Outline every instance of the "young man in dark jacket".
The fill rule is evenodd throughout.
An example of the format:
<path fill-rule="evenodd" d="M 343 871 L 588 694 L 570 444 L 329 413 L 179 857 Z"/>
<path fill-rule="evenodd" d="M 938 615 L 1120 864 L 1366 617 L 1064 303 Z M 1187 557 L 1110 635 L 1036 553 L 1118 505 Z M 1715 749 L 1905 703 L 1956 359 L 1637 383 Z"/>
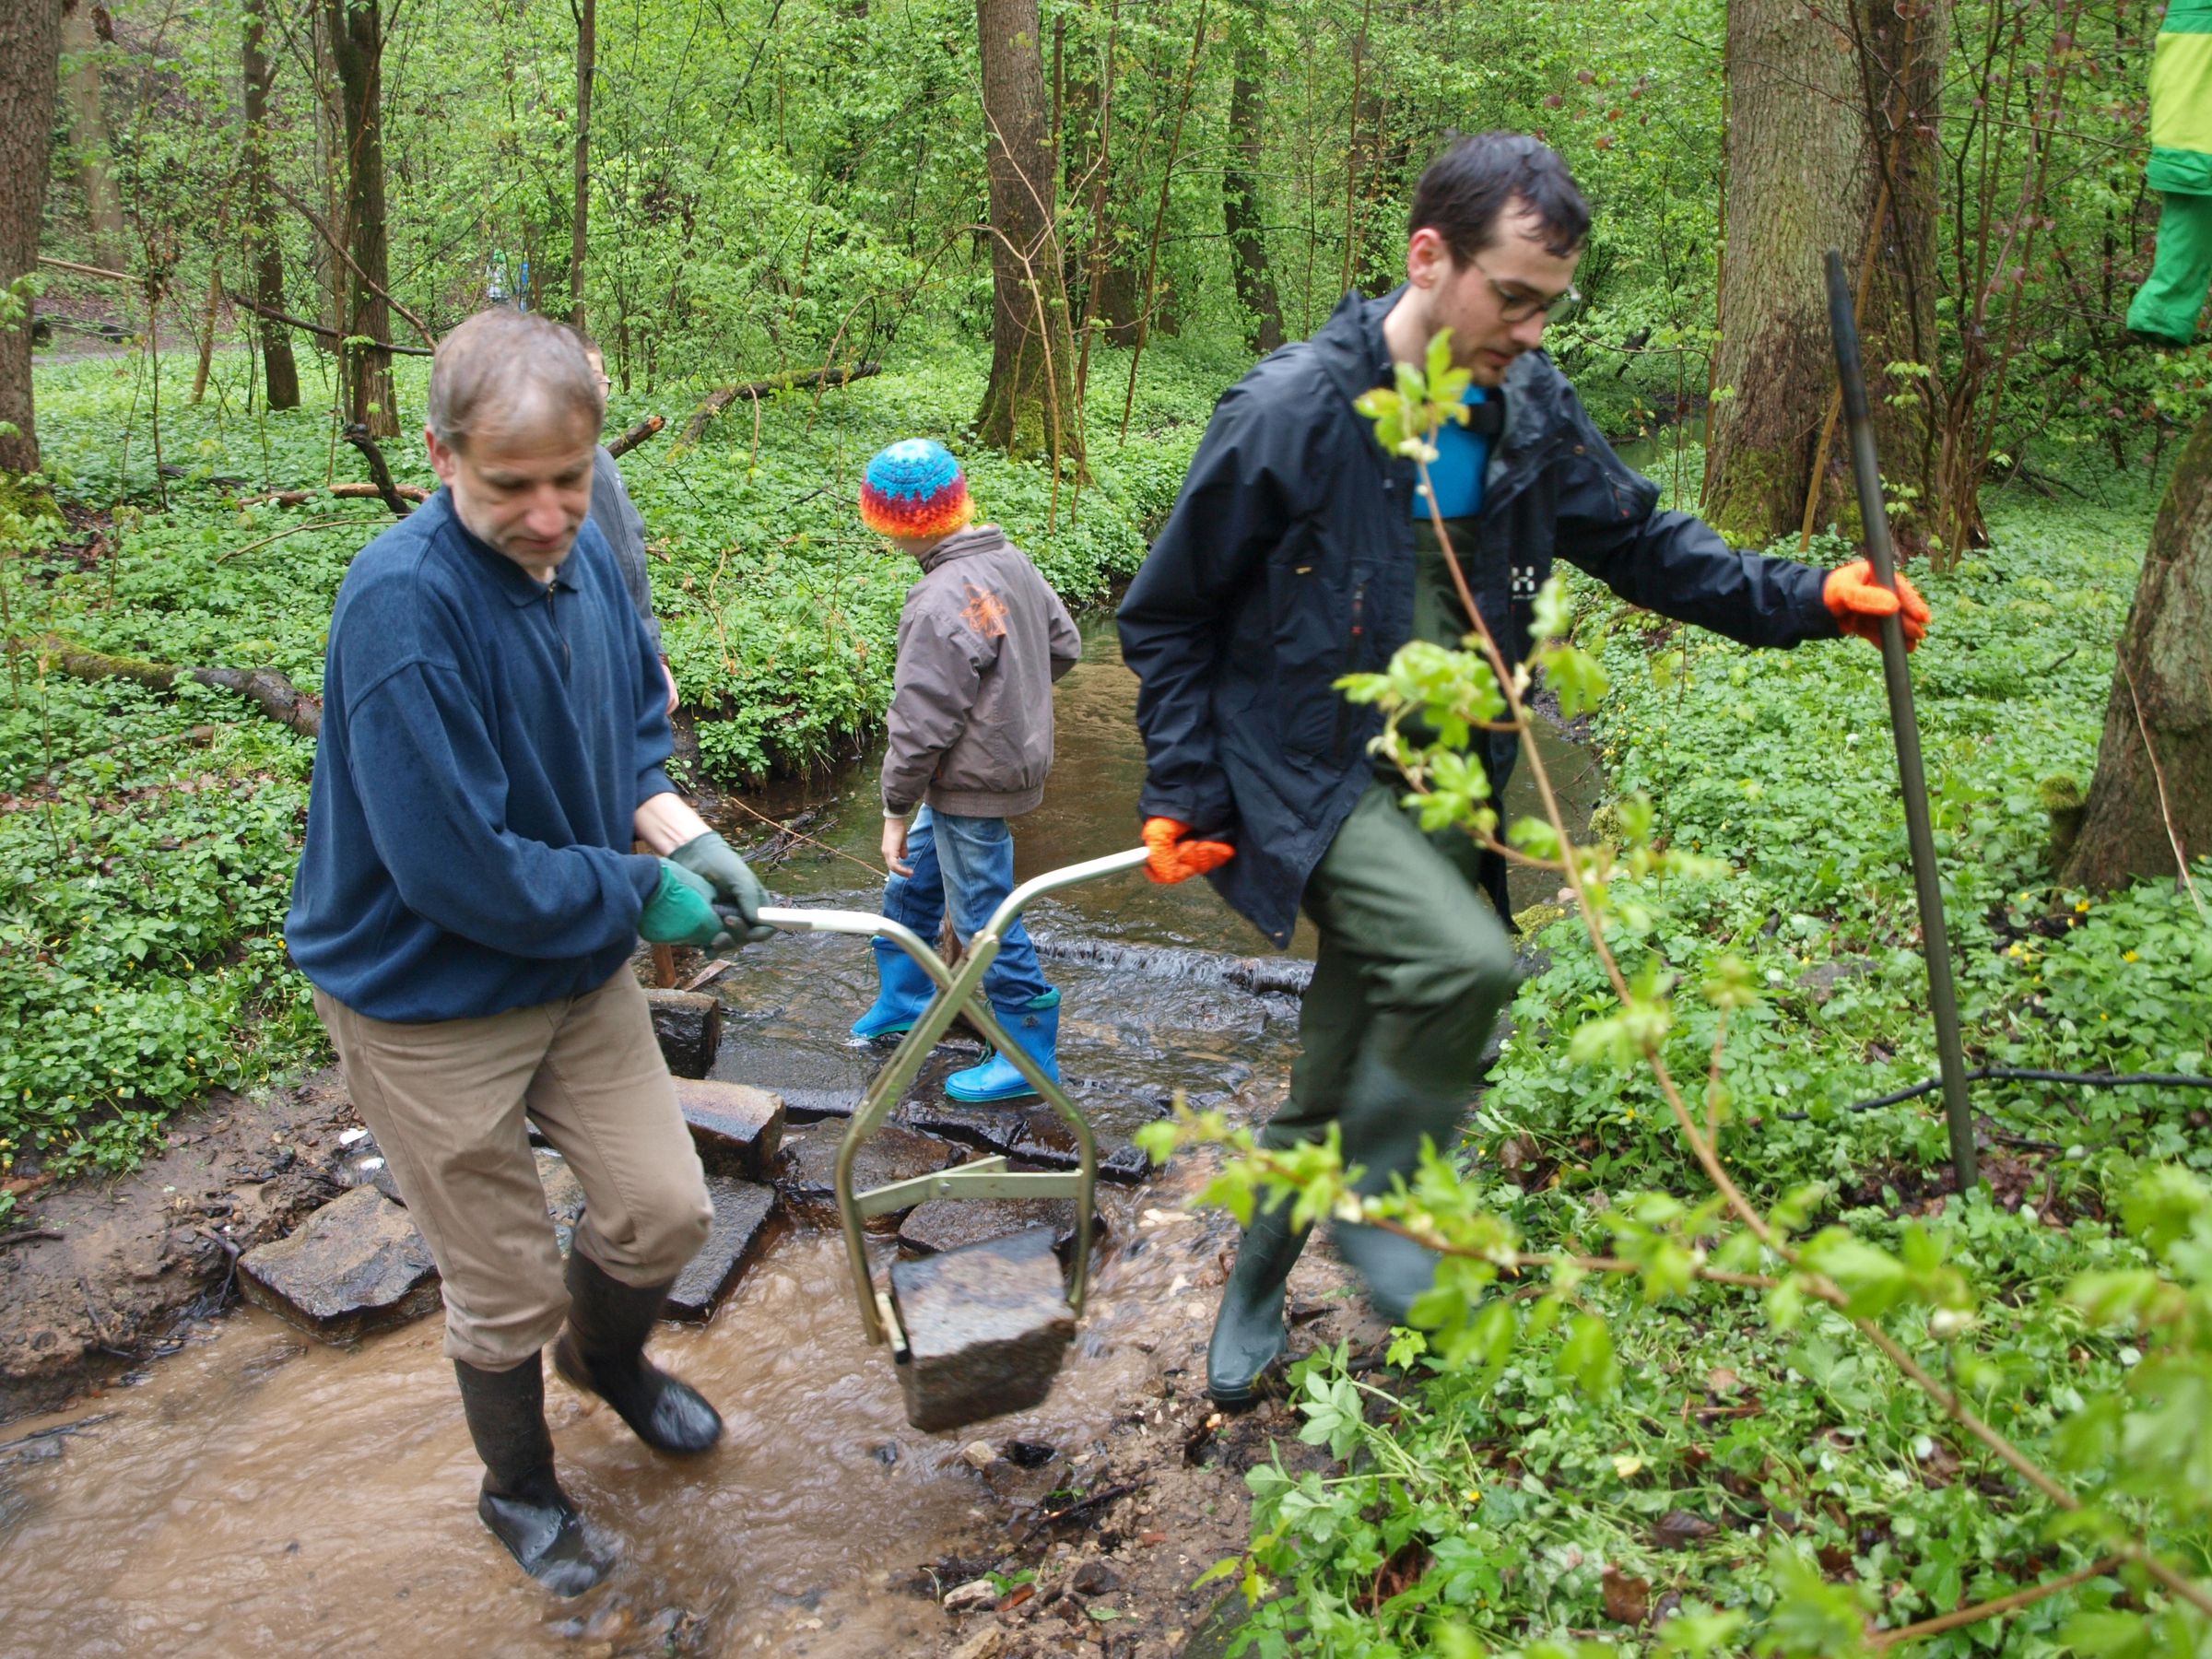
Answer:
<path fill-rule="evenodd" d="M 983 926 L 1014 886 L 1013 841 L 1008 820 L 1039 806 L 1053 759 L 1053 685 L 1081 655 L 1080 639 L 1065 607 L 1023 552 L 994 524 L 971 525 L 972 501 L 958 461 L 940 443 L 913 438 L 890 445 L 869 462 L 860 492 L 863 522 L 919 562 L 922 575 L 907 592 L 900 624 L 887 752 L 881 770 L 887 914 L 933 941 L 947 913 L 963 944 Z M 1056 1081 L 1060 994 L 1044 980 L 1034 946 L 1018 918 L 984 977 L 983 991 L 1003 1028 Z M 935 993 L 925 973 L 896 945 L 877 940 L 879 995 L 851 1029 L 869 1040 L 909 1030 Z M 996 1053 L 946 1078 L 948 1096 L 971 1104 L 1029 1099 L 1036 1092 L 1009 1059 Z"/>
<path fill-rule="evenodd" d="M 357 557 L 340 590 L 328 639 L 324 723 L 287 938 L 343 1065 L 349 1089 L 441 1270 L 446 1336 L 473 1441 L 486 1468 L 477 1512 L 524 1569 L 563 1595 L 586 1590 L 608 1571 L 555 1474 L 539 1354 L 550 1341 L 563 1379 L 605 1399 L 648 1446 L 669 1454 L 703 1453 L 722 1433 L 712 1406 L 642 1354 L 670 1284 L 706 1236 L 712 1211 L 629 959 L 638 937 L 720 947 L 765 934 L 755 914 L 767 895 L 741 861 L 673 790 L 663 769 L 671 743 L 661 667 L 604 538 L 586 522 L 602 400 L 577 341 L 539 315 L 501 309 L 468 319 L 439 345 L 429 392 L 428 451 L 444 488 Z M 565 1271 L 532 1156 L 525 1114 L 566 1158 L 586 1198 Z"/>
<path fill-rule="evenodd" d="M 1456 646 L 1468 631 L 1409 461 L 1385 453 L 1352 404 L 1449 327 L 1454 362 L 1472 372 L 1467 427 L 1446 426 L 1431 480 L 1477 606 L 1510 660 L 1526 655 L 1533 601 L 1560 557 L 1633 603 L 1755 645 L 1785 647 L 1849 631 L 1877 639 L 1879 615 L 1899 606 L 1859 562 L 1833 572 L 1733 549 L 1690 514 L 1656 512 L 1657 488 L 1618 461 L 1539 343 L 1547 319 L 1566 305 L 1590 217 L 1560 159 L 1533 138 L 1494 133 L 1465 139 L 1433 163 L 1416 189 L 1404 287 L 1375 300 L 1348 296 L 1316 336 L 1265 358 L 1218 405 L 1172 514 L 1118 613 L 1125 662 L 1141 678 L 1137 712 L 1148 759 L 1140 804 L 1156 880 L 1206 874 L 1229 902 L 1280 947 L 1302 906 L 1321 933 L 1288 1101 L 1261 1135 L 1272 1147 L 1321 1137 L 1333 1122 L 1370 1194 L 1414 1170 L 1423 1140 L 1449 1148 L 1513 975 L 1513 955 L 1495 905 L 1502 888 L 1464 832 L 1425 836 L 1397 803 L 1405 785 L 1368 754 L 1381 713 L 1346 702 L 1333 684 L 1347 672 L 1379 669 L 1413 638 Z M 1284 1284 L 1305 1240 L 1288 1227 L 1288 1205 L 1254 1216 L 1226 1288 L 1209 1351 L 1208 1389 L 1219 1404 L 1249 1403 L 1260 1375 L 1285 1352 Z M 1394 1233 L 1342 1225 L 1336 1243 L 1394 1323 L 1433 1278 L 1433 1254 Z M 1482 759 L 1499 794 L 1517 754 L 1512 737 L 1490 738 Z M 1904 627 L 1917 640 L 1928 613 L 1908 592 Z"/>

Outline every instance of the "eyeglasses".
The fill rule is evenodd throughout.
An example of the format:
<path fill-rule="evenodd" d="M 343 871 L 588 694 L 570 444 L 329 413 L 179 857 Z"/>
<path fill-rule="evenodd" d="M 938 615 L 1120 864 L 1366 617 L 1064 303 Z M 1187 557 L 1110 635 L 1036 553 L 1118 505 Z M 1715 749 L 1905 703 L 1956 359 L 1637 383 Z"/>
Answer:
<path fill-rule="evenodd" d="M 1516 324 L 1542 312 L 1547 323 L 1559 323 L 1579 307 L 1583 296 L 1571 286 L 1559 295 L 1547 296 L 1510 290 L 1477 262 L 1471 259 L 1467 263 L 1483 275 L 1498 300 L 1500 321 Z"/>

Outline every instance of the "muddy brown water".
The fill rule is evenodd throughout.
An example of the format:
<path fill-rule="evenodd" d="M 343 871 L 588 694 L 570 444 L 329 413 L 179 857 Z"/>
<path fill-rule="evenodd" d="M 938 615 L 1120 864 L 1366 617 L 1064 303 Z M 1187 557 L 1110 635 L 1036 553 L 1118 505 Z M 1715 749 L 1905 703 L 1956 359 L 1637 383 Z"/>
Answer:
<path fill-rule="evenodd" d="M 1080 1336 L 1046 1406 L 953 1435 L 925 1436 L 907 1427 L 888 1358 L 864 1344 L 837 1237 L 799 1225 L 785 1230 L 706 1328 L 662 1327 L 655 1352 L 720 1405 L 730 1430 L 723 1448 L 693 1465 L 653 1457 L 611 1417 L 552 1384 L 549 1406 L 565 1481 L 625 1563 L 609 1585 L 575 1604 L 554 1604 L 515 1571 L 474 1518 L 477 1477 L 435 1319 L 341 1350 L 315 1343 L 259 1311 L 240 1309 L 140 1378 L 56 1418 L 11 1424 L 0 1451 L 0 1657 L 269 1653 L 565 1655 L 662 1651 L 672 1627 L 687 1653 L 860 1654 L 934 1646 L 944 1621 L 910 1586 L 918 1571 L 980 1526 L 1072 1481 L 1127 1397 L 1147 1389 L 1164 1330 L 1188 1350 L 1211 1313 L 1178 1231 L 1162 1219 L 1187 1184 L 1172 1171 L 1148 1186 L 1102 1191 L 1109 1234 Z M 1067 1006 L 1063 1065 L 1112 1144 L 1180 1088 L 1250 1117 L 1278 1099 L 1293 1049 L 1295 1005 L 1265 943 L 1197 883 L 1163 890 L 1135 875 L 1110 878 L 1041 905 L 1031 918 Z M 873 986 L 865 941 L 792 936 L 749 949 L 714 988 L 729 1006 L 717 1074 L 830 1101 L 861 1086 L 882 1056 L 841 1041 Z M 1134 682 L 1119 664 L 1110 628 L 1090 628 L 1086 658 L 1058 688 L 1058 759 L 1047 806 L 1017 826 L 1023 877 L 1130 844 L 1143 759 L 1133 724 Z M 877 832 L 873 759 L 814 792 L 808 830 L 833 851 L 803 847 L 771 869 L 778 895 L 874 909 Z M 1060 1454 L 1016 1492 L 959 1454 L 975 1438 L 1047 1444 Z M 1580 751 L 1547 743 L 1572 792 L 1586 804 L 1591 783 Z"/>

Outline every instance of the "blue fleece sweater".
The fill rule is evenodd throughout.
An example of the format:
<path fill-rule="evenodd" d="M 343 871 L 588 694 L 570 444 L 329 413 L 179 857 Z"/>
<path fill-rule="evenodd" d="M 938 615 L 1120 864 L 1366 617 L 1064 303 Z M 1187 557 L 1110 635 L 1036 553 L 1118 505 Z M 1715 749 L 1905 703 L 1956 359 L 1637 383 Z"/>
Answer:
<path fill-rule="evenodd" d="M 634 808 L 672 787 L 662 769 L 672 745 L 660 666 L 603 536 L 588 521 L 549 588 L 465 529 L 442 490 L 357 557 L 336 599 L 327 650 L 324 722 L 287 937 L 292 957 L 316 986 L 359 1014 L 406 1023 L 479 1017 L 583 993 L 607 981 L 634 949 L 639 917 L 658 879 L 658 860 L 632 853 Z"/>

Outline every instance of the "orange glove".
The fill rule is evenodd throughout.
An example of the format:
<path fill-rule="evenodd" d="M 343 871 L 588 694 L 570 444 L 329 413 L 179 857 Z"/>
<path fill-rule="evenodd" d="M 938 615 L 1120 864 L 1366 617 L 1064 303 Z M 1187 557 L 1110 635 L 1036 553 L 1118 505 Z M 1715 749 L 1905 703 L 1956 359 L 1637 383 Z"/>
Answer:
<path fill-rule="evenodd" d="M 1893 594 L 1875 581 L 1870 561 L 1862 558 L 1830 571 L 1824 582 L 1822 600 L 1842 632 L 1879 644 L 1881 618 L 1898 613 L 1907 650 L 1913 650 L 1924 637 L 1933 613 L 1910 581 L 1900 572 L 1897 578 L 1897 592 Z"/>
<path fill-rule="evenodd" d="M 1146 873 L 1155 883 L 1172 884 L 1214 870 L 1235 855 L 1233 845 L 1218 841 L 1183 839 L 1190 834 L 1190 826 L 1171 818 L 1157 817 L 1147 819 L 1142 829 L 1142 839 L 1149 853 Z"/>

